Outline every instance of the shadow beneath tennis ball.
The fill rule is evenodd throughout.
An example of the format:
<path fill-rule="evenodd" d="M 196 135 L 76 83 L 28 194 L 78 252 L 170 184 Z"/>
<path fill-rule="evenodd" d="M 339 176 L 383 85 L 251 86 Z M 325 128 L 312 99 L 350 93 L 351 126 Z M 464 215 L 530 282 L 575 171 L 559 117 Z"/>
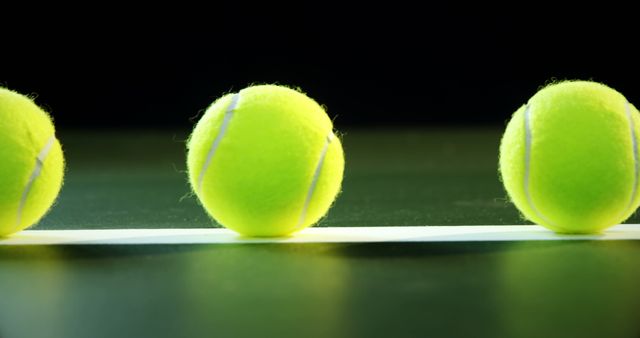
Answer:
<path fill-rule="evenodd" d="M 330 253 L 337 256 L 365 259 L 381 259 L 433 257 L 474 255 L 495 254 L 510 252 L 513 246 L 513 242 L 391 242 L 387 243 L 345 243 L 334 246 Z M 561 245 L 559 242 L 555 245 Z"/>
<path fill-rule="evenodd" d="M 144 256 L 165 255 L 177 254 L 197 250 L 197 245 L 23 245 L 17 245 L 15 246 L 0 246 L 0 264 L 5 261 L 26 261 L 49 260 L 72 260 L 77 259 L 81 260 L 98 259 L 121 258 Z"/>

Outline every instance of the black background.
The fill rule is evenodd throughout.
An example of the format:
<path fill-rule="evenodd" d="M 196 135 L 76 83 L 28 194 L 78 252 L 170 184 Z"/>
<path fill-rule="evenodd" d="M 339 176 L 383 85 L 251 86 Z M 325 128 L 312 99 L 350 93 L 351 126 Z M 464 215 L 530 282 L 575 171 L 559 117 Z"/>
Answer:
<path fill-rule="evenodd" d="M 536 4 L 537 11 L 527 8 L 460 8 L 449 6 L 414 8 L 398 3 L 375 7 L 327 7 L 320 4 L 257 8 L 249 3 L 239 3 L 226 7 L 211 3 L 201 8 L 167 6 L 163 8 L 99 7 L 42 10 L 38 17 L 27 11 L 6 11 L 5 33 L 0 43 L 0 85 L 38 97 L 36 101 L 52 113 L 59 128 L 190 128 L 199 114 L 219 95 L 256 83 L 276 83 L 299 87 L 327 107 L 338 128 L 360 126 L 503 125 L 514 110 L 547 82 L 564 79 L 590 79 L 606 83 L 622 92 L 632 102 L 640 102 L 639 72 L 635 20 L 631 9 L 598 6 L 564 9 Z"/>

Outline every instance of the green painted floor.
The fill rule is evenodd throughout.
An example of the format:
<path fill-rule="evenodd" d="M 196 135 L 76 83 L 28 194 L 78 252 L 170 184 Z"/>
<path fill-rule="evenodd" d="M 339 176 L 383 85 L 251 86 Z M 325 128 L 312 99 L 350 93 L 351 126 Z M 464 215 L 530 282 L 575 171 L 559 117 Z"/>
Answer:
<path fill-rule="evenodd" d="M 343 190 L 329 214 L 319 226 L 373 226 L 519 224 L 523 223 L 514 207 L 508 203 L 497 173 L 497 149 L 501 133 L 499 129 L 430 129 L 424 130 L 356 130 L 344 132 L 343 138 L 346 160 Z M 216 226 L 206 215 L 190 192 L 186 174 L 185 157 L 185 140 L 188 135 L 171 132 L 144 132 L 133 131 L 120 133 L 104 132 L 82 133 L 72 132 L 60 134 L 68 161 L 68 167 L 65 185 L 55 208 L 37 228 L 42 229 L 144 228 L 184 228 Z"/>
<path fill-rule="evenodd" d="M 114 246 L 68 246 L 0 247 L 0 338 L 23 337 L 525 337 L 640 337 L 640 241 L 556 241 L 542 242 L 277 244 Z M 347 168 L 342 194 L 320 226 L 370 226 L 524 224 L 517 212 L 507 201 L 497 175 L 497 151 L 501 130 L 495 129 L 354 130 L 344 133 Z M 127 132 L 60 132 L 68 161 L 67 181 L 56 206 L 37 229 L 155 228 L 186 228 L 215 226 L 189 194 L 184 162 L 184 133 L 131 131 Z"/>

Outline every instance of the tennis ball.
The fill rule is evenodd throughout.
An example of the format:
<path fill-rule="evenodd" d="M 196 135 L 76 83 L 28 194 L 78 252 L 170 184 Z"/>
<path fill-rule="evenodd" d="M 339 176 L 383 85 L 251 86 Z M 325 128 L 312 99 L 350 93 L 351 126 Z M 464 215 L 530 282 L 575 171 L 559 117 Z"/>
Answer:
<path fill-rule="evenodd" d="M 516 111 L 507 126 L 501 142 L 499 163 L 502 180 L 509 196 L 525 218 L 560 233 L 597 233 L 608 227 L 622 222 L 634 213 L 640 202 L 638 184 L 638 139 L 640 122 L 637 109 L 618 92 L 600 83 L 584 81 L 566 81 L 547 86 L 534 95 L 529 102 Z"/>
<path fill-rule="evenodd" d="M 334 135 L 332 122 L 319 104 L 300 92 L 285 87 L 272 85 L 260 85 L 246 88 L 237 93 L 223 96 L 211 105 L 197 124 L 187 144 L 188 151 L 187 162 L 190 183 L 199 200 L 209 214 L 220 224 L 245 236 L 284 236 L 312 225 L 326 214 L 340 189 L 344 166 L 343 152 L 339 138 Z"/>
<path fill-rule="evenodd" d="M 39 221 L 50 208 L 54 202 L 60 190 L 63 178 L 64 164 L 61 146 L 55 136 L 55 131 L 50 117 L 30 99 L 18 93 L 0 87 L 0 160 L 0 218 L 0 236 L 6 236 L 29 227 Z"/>

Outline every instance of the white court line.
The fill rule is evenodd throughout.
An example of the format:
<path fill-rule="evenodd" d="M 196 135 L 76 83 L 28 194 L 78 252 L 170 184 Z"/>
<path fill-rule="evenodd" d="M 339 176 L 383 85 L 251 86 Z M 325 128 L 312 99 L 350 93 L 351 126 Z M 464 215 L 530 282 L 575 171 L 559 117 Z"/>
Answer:
<path fill-rule="evenodd" d="M 640 240 L 640 224 L 626 224 L 613 227 L 598 235 L 558 235 L 539 226 L 423 226 L 401 227 L 319 227 L 305 229 L 290 237 L 282 238 L 243 238 L 228 229 L 124 229 L 102 230 L 26 230 L 4 239 L 0 239 L 0 245 L 51 245 L 98 244 L 102 245 L 125 244 L 228 244 L 255 243 L 355 243 L 378 242 L 469 242 L 492 241 L 530 241 L 553 240 Z"/>

